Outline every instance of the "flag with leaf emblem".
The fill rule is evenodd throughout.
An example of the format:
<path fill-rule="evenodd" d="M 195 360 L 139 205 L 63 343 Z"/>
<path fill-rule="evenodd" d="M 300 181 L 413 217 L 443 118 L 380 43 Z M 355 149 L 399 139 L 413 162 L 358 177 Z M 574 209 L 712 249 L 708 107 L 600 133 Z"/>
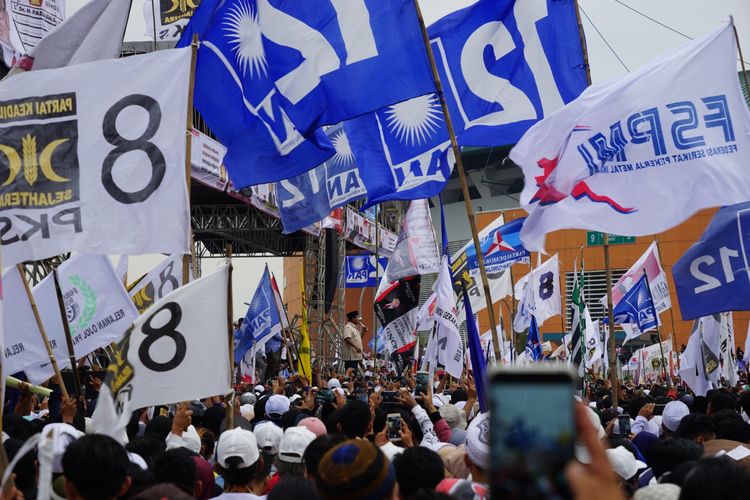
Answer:
<path fill-rule="evenodd" d="M 580 275 L 580 279 L 574 264 L 574 279 L 571 302 L 571 312 L 572 316 L 571 329 L 572 336 L 571 339 L 569 360 L 576 369 L 580 377 L 583 377 L 585 368 L 583 361 L 583 352 L 584 348 L 582 342 L 583 334 L 585 327 L 584 320 L 586 307 L 583 293 L 584 285 L 584 273 L 582 268 Z"/>

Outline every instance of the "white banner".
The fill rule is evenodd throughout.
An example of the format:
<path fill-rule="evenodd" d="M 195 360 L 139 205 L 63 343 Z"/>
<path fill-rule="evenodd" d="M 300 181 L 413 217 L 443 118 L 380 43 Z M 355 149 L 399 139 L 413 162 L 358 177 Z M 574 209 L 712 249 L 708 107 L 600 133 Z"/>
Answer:
<path fill-rule="evenodd" d="M 154 26 L 156 29 L 156 39 L 159 41 L 175 41 L 179 40 L 185 28 L 199 4 L 201 0 L 143 0 L 143 14 L 146 30 L 144 34 L 150 39 L 154 39 Z"/>
<path fill-rule="evenodd" d="M 578 98 L 532 127 L 511 151 L 510 158 L 524 170 L 525 182 L 520 203 L 530 214 L 521 232 L 521 240 L 529 251 L 543 250 L 546 234 L 559 229 L 578 228 L 631 236 L 642 236 L 661 232 L 675 226 L 701 209 L 747 201 L 750 190 L 750 170 L 746 167 L 750 146 L 750 114 L 739 85 L 737 74 L 737 52 L 732 26 L 728 24 L 723 28 L 656 59 L 617 81 L 590 86 Z"/>
<path fill-rule="evenodd" d="M 592 368 L 597 361 L 602 362 L 602 354 L 605 353 L 598 321 L 596 322 L 592 321 L 588 307 L 584 308 L 584 317 L 585 361 L 586 368 Z"/>
<path fill-rule="evenodd" d="M 452 376 L 460 379 L 463 371 L 463 354 L 464 350 L 461 337 L 459 332 L 458 311 L 456 304 L 456 299 L 451 278 L 450 267 L 448 263 L 448 257 L 444 256 L 442 260 L 441 269 L 435 285 L 436 299 L 435 320 L 437 324 L 437 346 L 438 362 L 444 365 L 447 372 Z"/>
<path fill-rule="evenodd" d="M 664 367 L 669 375 L 670 371 L 670 363 L 672 348 L 671 338 L 662 342 L 660 347 L 659 343 L 639 349 L 636 354 L 639 358 L 640 369 L 641 371 L 640 383 L 653 383 L 664 378 Z M 663 359 L 662 356 L 662 349 L 663 351 Z"/>
<path fill-rule="evenodd" d="M 226 170 L 223 164 L 223 159 L 226 153 L 226 148 L 219 142 L 196 130 L 191 130 L 191 173 L 192 177 L 204 184 L 219 190 L 224 191 L 229 182 Z"/>
<path fill-rule="evenodd" d="M 513 326 L 516 332 L 521 332 L 530 327 L 531 315 L 535 316 L 538 326 L 541 326 L 546 319 L 552 316 L 561 314 L 561 300 L 559 282 L 559 263 L 558 254 L 555 255 L 523 277 L 516 284 L 514 290 L 515 297 L 519 300 Z"/>
<path fill-rule="evenodd" d="M 695 394 L 697 396 L 705 396 L 707 392 L 711 387 L 705 371 L 701 338 L 702 321 L 706 318 L 699 318 L 694 321 L 692 330 L 685 351 L 679 356 L 680 364 L 679 373 L 681 378 Z"/>
<path fill-rule="evenodd" d="M 2 0 L 4 7 L 3 11 L 0 15 L 0 42 L 18 56 L 31 54 L 39 41 L 64 20 L 66 11 L 65 0 Z"/>
<path fill-rule="evenodd" d="M 3 274 L 2 279 L 5 312 L 3 320 L 4 333 L 3 340 L 4 344 L 3 371 L 7 376 L 23 370 L 29 366 L 45 363 L 48 359 L 48 355 L 34 317 L 33 312 L 22 281 L 23 277 L 19 273 L 16 266 L 12 266 Z"/>
<path fill-rule="evenodd" d="M 156 301 L 157 301 L 181 286 L 183 281 L 183 271 L 182 256 L 178 255 L 174 255 L 165 258 L 134 286 L 127 292 L 141 315 Z M 188 280 L 192 279 L 191 275 Z M 189 272 L 193 271 L 189 268 Z"/>
<path fill-rule="evenodd" d="M 100 255 L 77 254 L 59 266 L 58 274 L 66 315 L 70 330 L 75 356 L 79 359 L 99 348 L 121 340 L 123 334 L 137 317 L 138 313 L 108 258 Z M 70 367 L 67 343 L 52 275 L 47 275 L 32 291 L 47 335 L 60 368 Z M 52 365 L 46 362 L 46 351 L 40 365 L 36 364 L 25 367 L 26 374 L 33 383 L 39 383 L 53 376 Z"/>
<path fill-rule="evenodd" d="M 97 432 L 120 438 L 133 410 L 150 406 L 200 399 L 229 392 L 230 371 L 227 333 L 228 267 L 224 266 L 216 272 L 183 286 L 156 302 L 146 314 L 140 316 L 118 346 L 116 360 L 110 365 L 93 418 Z"/>
<path fill-rule="evenodd" d="M 71 251 L 105 254 L 185 253 L 189 251 L 189 213 L 185 174 L 185 124 L 191 51 L 185 48 L 61 68 L 23 73 L 0 83 L 0 242 L 4 247 L 5 266 L 28 260 L 38 260 Z"/>
<path fill-rule="evenodd" d="M 720 353 L 721 375 L 731 387 L 737 383 L 737 369 L 734 330 L 733 316 L 731 311 L 720 313 L 721 320 L 720 325 Z"/>

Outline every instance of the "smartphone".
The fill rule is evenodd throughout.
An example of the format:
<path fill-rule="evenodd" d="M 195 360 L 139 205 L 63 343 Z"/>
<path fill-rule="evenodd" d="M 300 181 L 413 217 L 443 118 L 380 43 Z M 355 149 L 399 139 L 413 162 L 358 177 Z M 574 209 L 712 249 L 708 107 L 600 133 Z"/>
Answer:
<path fill-rule="evenodd" d="M 631 431 L 631 426 L 630 417 L 626 415 L 617 416 L 618 420 L 618 427 L 620 436 L 626 436 L 630 435 Z"/>
<path fill-rule="evenodd" d="M 387 414 L 387 418 L 386 422 L 388 439 L 391 441 L 397 441 L 401 439 L 400 435 L 401 425 L 401 415 L 398 413 L 391 413 Z"/>
<path fill-rule="evenodd" d="M 368 394 L 364 392 L 361 392 L 356 394 L 357 399 L 358 399 L 366 403 L 369 403 L 369 396 Z"/>
<path fill-rule="evenodd" d="M 315 404 L 322 405 L 328 403 L 332 403 L 335 399 L 333 392 L 329 389 L 321 389 L 316 392 L 315 397 Z"/>
<path fill-rule="evenodd" d="M 383 391 L 381 392 L 382 398 L 382 402 L 385 403 L 395 403 L 396 399 L 397 391 Z"/>
<path fill-rule="evenodd" d="M 567 499 L 572 498 L 564 473 L 567 463 L 574 458 L 575 443 L 574 396 L 574 374 L 562 366 L 523 368 L 517 367 L 501 368 L 492 373 L 489 386 L 490 400 L 490 424 L 489 434 L 491 471 L 490 475 L 491 498 L 528 498 Z"/>
<path fill-rule="evenodd" d="M 428 390 L 429 386 L 429 373 L 426 371 L 417 371 L 416 378 L 415 395 L 426 394 Z"/>

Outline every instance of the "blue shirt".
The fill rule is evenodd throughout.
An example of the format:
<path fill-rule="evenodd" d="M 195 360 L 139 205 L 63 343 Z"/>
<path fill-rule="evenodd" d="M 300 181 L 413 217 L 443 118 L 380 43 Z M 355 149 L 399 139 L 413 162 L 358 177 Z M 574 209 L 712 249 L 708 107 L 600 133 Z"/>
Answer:
<path fill-rule="evenodd" d="M 277 333 L 266 342 L 265 347 L 265 353 L 273 352 L 277 352 L 280 350 L 282 342 L 282 338 L 280 333 Z"/>

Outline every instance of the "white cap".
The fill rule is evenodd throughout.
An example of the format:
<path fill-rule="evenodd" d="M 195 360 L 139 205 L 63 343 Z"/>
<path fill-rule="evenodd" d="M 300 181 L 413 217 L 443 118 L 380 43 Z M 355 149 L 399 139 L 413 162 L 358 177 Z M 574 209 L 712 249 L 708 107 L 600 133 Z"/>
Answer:
<path fill-rule="evenodd" d="M 481 413 L 471 421 L 466 431 L 465 444 L 466 453 L 469 458 L 475 465 L 484 470 L 489 470 L 490 462 L 490 427 L 489 412 Z"/>
<path fill-rule="evenodd" d="M 71 425 L 66 423 L 53 423 L 45 426 L 43 432 L 45 434 L 52 432 L 51 438 L 53 442 L 53 473 L 63 473 L 62 462 L 62 457 L 69 444 L 85 435 Z"/>
<path fill-rule="evenodd" d="M 304 452 L 308 446 L 317 436 L 305 427 L 290 427 L 284 433 L 279 445 L 279 452 L 278 456 L 279 460 L 289 463 L 301 463 Z"/>
<path fill-rule="evenodd" d="M 254 409 L 253 405 L 249 404 L 244 404 L 240 406 L 240 412 L 241 416 L 250 421 L 254 418 Z"/>
<path fill-rule="evenodd" d="M 648 466 L 644 463 L 637 460 L 632 453 L 622 446 L 618 446 L 617 448 L 605 450 L 612 469 L 625 481 L 632 479 L 640 469 L 644 469 Z"/>
<path fill-rule="evenodd" d="M 143 458 L 139 455 L 135 453 L 129 452 L 128 453 L 128 457 L 131 463 L 132 463 L 139 466 L 142 470 L 148 470 L 148 468 L 147 464 Z"/>
<path fill-rule="evenodd" d="M 327 385 L 328 389 L 339 388 L 341 388 L 341 384 L 339 380 L 335 378 L 332 378 L 328 380 Z"/>
<path fill-rule="evenodd" d="M 283 430 L 272 422 L 262 422 L 255 426 L 253 432 L 257 441 L 258 448 L 271 455 L 277 455 L 279 450 L 279 444 L 283 435 Z"/>
<path fill-rule="evenodd" d="M 266 390 L 264 386 L 259 384 L 254 387 L 254 391 L 257 393 L 262 393 Z"/>
<path fill-rule="evenodd" d="M 223 468 L 228 468 L 227 459 L 233 457 L 240 457 L 243 465 L 239 468 L 244 468 L 249 467 L 256 463 L 260 455 L 255 437 L 252 432 L 240 428 L 224 431 L 220 436 L 217 446 L 217 461 Z"/>
<path fill-rule="evenodd" d="M 662 425 L 674 433 L 677 429 L 682 419 L 690 413 L 690 411 L 686 404 L 681 401 L 671 401 L 665 405 L 662 414 Z"/>
<path fill-rule="evenodd" d="M 290 400 L 286 396 L 278 394 L 274 394 L 266 401 L 265 412 L 266 416 L 270 418 L 279 418 L 285 414 L 289 410 L 290 404 Z"/>
<path fill-rule="evenodd" d="M 298 394 L 293 394 L 289 399 L 290 404 L 294 404 L 296 401 L 301 399 L 301 396 Z"/>

